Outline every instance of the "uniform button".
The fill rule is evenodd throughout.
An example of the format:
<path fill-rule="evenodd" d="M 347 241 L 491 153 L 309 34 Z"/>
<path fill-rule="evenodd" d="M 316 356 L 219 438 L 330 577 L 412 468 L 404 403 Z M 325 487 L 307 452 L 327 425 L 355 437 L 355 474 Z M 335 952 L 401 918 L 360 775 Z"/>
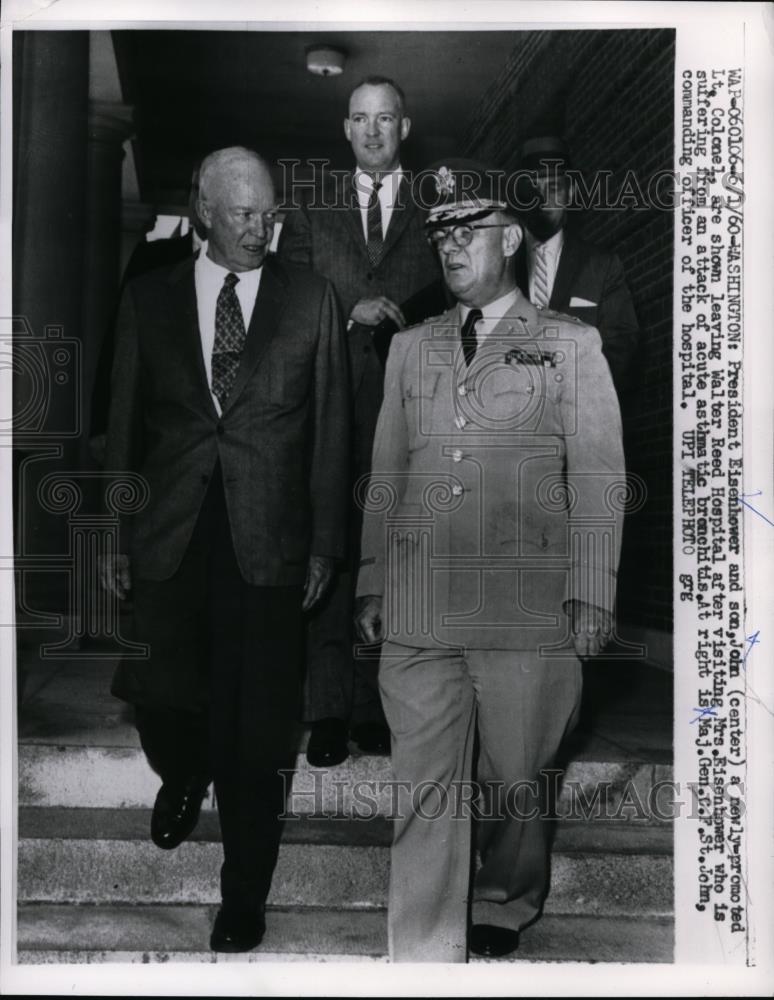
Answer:
<path fill-rule="evenodd" d="M 458 485 L 453 485 L 451 491 L 453 496 L 458 496 L 462 495 L 463 491 L 463 487 Z"/>
<path fill-rule="evenodd" d="M 455 418 L 455 423 L 458 429 L 463 429 L 467 425 L 468 421 L 464 416 L 460 415 Z"/>
<path fill-rule="evenodd" d="M 457 389 L 458 395 L 464 397 L 467 393 L 467 386 L 464 384 L 460 384 Z"/>
<path fill-rule="evenodd" d="M 452 453 L 452 458 L 455 463 L 461 462 L 463 457 L 463 452 L 459 449 L 455 449 Z"/>
<path fill-rule="evenodd" d="M 222 436 L 225 432 L 223 425 L 219 423 L 216 428 L 217 434 Z"/>
<path fill-rule="evenodd" d="M 555 376 L 555 380 L 556 382 L 560 382 L 563 381 L 563 376 L 560 374 L 556 374 Z"/>

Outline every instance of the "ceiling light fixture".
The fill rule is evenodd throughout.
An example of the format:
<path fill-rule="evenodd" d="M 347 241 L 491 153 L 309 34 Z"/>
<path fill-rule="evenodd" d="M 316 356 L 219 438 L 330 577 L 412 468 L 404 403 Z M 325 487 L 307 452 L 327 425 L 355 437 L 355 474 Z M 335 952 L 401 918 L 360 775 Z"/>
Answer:
<path fill-rule="evenodd" d="M 346 55 L 343 50 L 328 46 L 311 46 L 306 53 L 306 63 L 308 71 L 314 74 L 322 76 L 331 76 L 340 75 L 343 71 Z"/>

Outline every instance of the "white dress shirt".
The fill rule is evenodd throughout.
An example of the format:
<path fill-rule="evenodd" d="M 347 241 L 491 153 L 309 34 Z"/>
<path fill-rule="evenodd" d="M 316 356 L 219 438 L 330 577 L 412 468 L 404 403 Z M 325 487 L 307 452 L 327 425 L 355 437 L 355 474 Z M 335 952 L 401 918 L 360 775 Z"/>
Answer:
<path fill-rule="evenodd" d="M 546 265 L 547 291 L 549 302 L 552 293 L 563 245 L 563 230 L 561 229 L 543 244 Z M 525 230 L 528 272 L 529 278 L 529 296 L 531 302 L 535 303 L 535 293 L 533 279 L 536 248 L 539 243 L 529 232 Z"/>
<path fill-rule="evenodd" d="M 382 238 L 386 236 L 403 173 L 402 168 L 398 167 L 395 171 L 380 176 L 381 186 L 378 193 L 381 212 L 382 232 Z M 367 210 L 373 187 L 373 179 L 371 175 L 357 168 L 354 177 L 354 183 L 358 198 L 364 237 L 367 243 L 368 238 L 367 223 Z"/>
<path fill-rule="evenodd" d="M 194 272 L 196 297 L 201 346 L 207 379 L 216 411 L 221 414 L 220 402 L 212 391 L 212 355 L 215 337 L 215 319 L 217 300 L 229 270 L 215 263 L 208 255 L 208 244 L 204 241 L 195 263 Z M 262 267 L 253 270 L 242 272 L 235 272 L 239 280 L 235 287 L 245 326 L 246 331 L 249 327 L 261 279 Z"/>
<path fill-rule="evenodd" d="M 514 288 L 503 296 L 481 307 L 482 317 L 476 325 L 475 330 L 478 346 L 482 344 L 486 337 L 490 335 L 500 321 L 516 301 L 518 294 L 518 289 Z M 463 325 L 472 308 L 460 303 L 460 312 Z"/>

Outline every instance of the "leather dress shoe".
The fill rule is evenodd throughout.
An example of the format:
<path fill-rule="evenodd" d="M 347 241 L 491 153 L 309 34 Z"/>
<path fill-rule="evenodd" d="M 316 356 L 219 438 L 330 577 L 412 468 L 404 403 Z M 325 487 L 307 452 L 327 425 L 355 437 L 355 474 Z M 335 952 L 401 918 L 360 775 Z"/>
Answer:
<path fill-rule="evenodd" d="M 519 940 L 518 932 L 507 928 L 485 924 L 474 924 L 471 929 L 469 944 L 470 951 L 483 957 L 494 958 L 502 957 L 511 953 L 517 949 Z"/>
<path fill-rule="evenodd" d="M 222 906 L 217 912 L 210 939 L 210 947 L 213 951 L 230 953 L 247 952 L 260 945 L 265 932 L 265 921 L 262 911 L 244 911 Z"/>
<path fill-rule="evenodd" d="M 387 726 L 381 723 L 367 722 L 352 727 L 351 734 L 353 741 L 357 743 L 361 751 L 368 754 L 389 754 L 391 749 L 390 732 Z"/>
<path fill-rule="evenodd" d="M 313 722 L 306 752 L 307 762 L 314 767 L 327 767 L 334 766 L 346 760 L 349 755 L 349 748 L 347 742 L 347 726 L 343 720 L 335 718 L 326 718 Z"/>
<path fill-rule="evenodd" d="M 155 801 L 151 819 L 151 839 L 157 847 L 168 850 L 175 848 L 189 836 L 197 825 L 203 799 L 209 783 L 199 778 L 192 778 L 181 786 L 162 784 Z"/>

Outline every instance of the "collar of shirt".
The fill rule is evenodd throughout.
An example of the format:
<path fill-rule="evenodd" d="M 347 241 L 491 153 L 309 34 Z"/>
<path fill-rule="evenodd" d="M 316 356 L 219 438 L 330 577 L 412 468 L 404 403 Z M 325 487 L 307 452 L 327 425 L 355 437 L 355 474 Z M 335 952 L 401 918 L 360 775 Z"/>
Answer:
<path fill-rule="evenodd" d="M 382 227 L 382 235 L 385 236 L 391 219 L 393 209 L 396 202 L 399 188 L 403 174 L 402 167 L 399 166 L 396 170 L 380 176 L 381 186 L 378 194 L 381 211 Z M 357 167 L 353 179 L 361 215 L 364 237 L 367 242 L 367 209 L 373 186 L 373 176 Z"/>
<path fill-rule="evenodd" d="M 218 297 L 229 270 L 214 262 L 208 255 L 208 243 L 204 241 L 195 262 L 194 273 L 199 328 L 203 359 L 207 376 L 208 384 L 212 386 L 212 354 L 215 337 L 215 317 Z M 235 289 L 242 313 L 245 329 L 249 329 L 262 274 L 262 267 L 253 270 L 237 273 L 238 280 Z M 213 400 L 219 414 L 220 407 L 217 399 L 213 394 Z"/>
<path fill-rule="evenodd" d="M 490 335 L 500 321 L 515 304 L 519 296 L 519 289 L 515 287 L 510 291 L 481 308 L 482 318 L 476 325 L 476 336 L 478 344 L 482 343 L 485 338 Z M 460 303 L 460 313 L 463 325 L 472 308 Z"/>

